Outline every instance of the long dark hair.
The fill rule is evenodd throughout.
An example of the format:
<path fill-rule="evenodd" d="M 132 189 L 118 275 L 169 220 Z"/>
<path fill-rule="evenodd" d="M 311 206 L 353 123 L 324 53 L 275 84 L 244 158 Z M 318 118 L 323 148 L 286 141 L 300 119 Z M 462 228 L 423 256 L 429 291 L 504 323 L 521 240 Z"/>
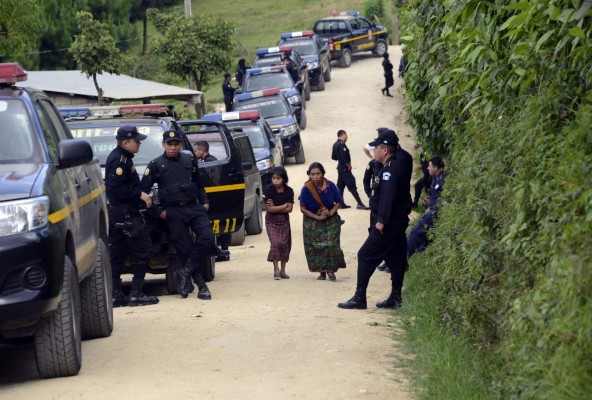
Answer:
<path fill-rule="evenodd" d="M 273 175 L 277 175 L 281 177 L 283 181 L 284 184 L 287 184 L 288 180 L 288 177 L 287 172 L 285 168 L 280 166 L 278 166 L 273 168 L 272 167 L 271 173 L 272 177 Z"/>
<path fill-rule="evenodd" d="M 310 175 L 311 170 L 314 169 L 319 169 L 323 176 L 325 175 L 325 170 L 322 164 L 318 162 L 313 162 L 309 167 L 307 171 L 307 175 Z"/>

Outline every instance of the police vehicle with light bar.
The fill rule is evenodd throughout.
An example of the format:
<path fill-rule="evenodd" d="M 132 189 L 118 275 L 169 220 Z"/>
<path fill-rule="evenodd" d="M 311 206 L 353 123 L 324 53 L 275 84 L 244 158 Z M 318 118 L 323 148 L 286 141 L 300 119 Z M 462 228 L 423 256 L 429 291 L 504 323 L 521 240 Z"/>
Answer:
<path fill-rule="evenodd" d="M 272 184 L 271 179 L 271 171 L 273 167 L 279 166 L 283 166 L 283 148 L 280 142 L 281 138 L 275 136 L 269 124 L 265 119 L 260 117 L 259 111 L 238 111 L 204 115 L 203 119 L 224 122 L 233 135 L 239 132 L 243 132 L 247 135 L 252 147 L 259 172 L 261 177 L 261 181 L 264 187 Z"/>
<path fill-rule="evenodd" d="M 331 53 L 331 59 L 338 60 L 340 67 L 350 67 L 352 60 L 352 55 L 364 51 L 372 51 L 375 56 L 381 57 L 388 51 L 388 33 L 386 28 L 373 23 L 356 11 L 332 13 L 332 16 L 320 19 L 315 22 L 313 31 L 324 41 L 328 43 Z"/>
<path fill-rule="evenodd" d="M 113 330 L 112 285 L 108 238 L 108 221 L 105 189 L 100 167 L 88 142 L 73 137 L 50 99 L 43 93 L 34 89 L 18 87 L 17 83 L 26 80 L 26 73 L 18 63 L 0 64 L 0 256 L 3 261 L 0 270 L 0 340 L 32 336 L 38 373 L 45 378 L 77 375 L 81 367 L 81 340 L 110 336 Z"/>
<path fill-rule="evenodd" d="M 313 31 L 301 31 L 297 32 L 286 32 L 281 34 L 281 40 L 279 46 L 289 46 L 302 57 L 307 64 L 310 84 L 318 91 L 323 91 L 325 88 L 325 83 L 331 81 L 331 67 L 330 63 L 331 57 L 328 44 L 320 39 Z"/>
<path fill-rule="evenodd" d="M 139 132 L 146 135 L 147 139 L 143 141 L 139 151 L 134 157 L 134 164 L 141 178 L 148 163 L 163 153 L 162 134 L 168 130 L 182 131 L 181 124 L 188 121 L 176 121 L 167 115 L 167 104 L 138 104 L 95 107 L 63 108 L 59 109 L 74 137 L 83 139 L 90 143 L 95 155 L 103 169 L 109 153 L 117 146 L 115 136 L 119 127 L 126 125 L 136 126 Z M 239 152 L 227 128 L 220 123 L 216 133 L 212 133 L 221 150 L 217 162 L 199 167 L 201 179 L 210 203 L 209 216 L 215 234 L 238 232 L 243 224 L 244 180 Z M 153 253 L 148 272 L 156 274 L 165 273 L 168 293 L 176 293 L 176 272 L 181 266 L 173 244 L 169 242 L 169 237 L 166 223 L 155 214 L 154 209 L 142 210 L 147 227 L 150 231 L 153 244 Z M 209 282 L 215 278 L 215 257 L 206 257 L 200 261 L 201 272 L 205 280 Z M 194 155 L 192 147 L 188 140 L 183 136 L 183 151 Z M 158 203 L 156 184 L 152 194 L 156 203 Z"/>
<path fill-rule="evenodd" d="M 271 127 L 274 133 L 280 137 L 282 141 L 283 150 L 285 157 L 294 157 L 297 164 L 303 164 L 305 161 L 305 156 L 300 134 L 300 129 L 294 113 L 284 93 L 278 87 L 259 91 L 240 94 L 236 96 L 235 106 L 234 107 L 236 111 L 243 111 L 258 110 L 261 117 L 265 118 Z"/>
<path fill-rule="evenodd" d="M 305 130 L 307 123 L 307 119 L 305 109 L 305 100 L 301 94 L 302 86 L 302 81 L 294 83 L 284 64 L 270 67 L 255 68 L 247 69 L 242 87 L 236 92 L 235 103 L 238 94 L 259 91 L 272 88 L 280 88 L 287 98 L 293 110 L 301 129 Z"/>
<path fill-rule="evenodd" d="M 280 47 L 261 48 L 256 50 L 256 58 L 253 64 L 253 68 L 267 67 L 277 65 L 282 65 L 281 57 L 283 53 L 288 52 L 292 53 L 290 57 L 294 63 L 299 75 L 299 79 L 298 81 L 303 83 L 301 94 L 302 92 L 306 101 L 310 100 L 311 89 L 309 79 L 308 65 L 301 55 L 290 46 L 278 46 Z"/>

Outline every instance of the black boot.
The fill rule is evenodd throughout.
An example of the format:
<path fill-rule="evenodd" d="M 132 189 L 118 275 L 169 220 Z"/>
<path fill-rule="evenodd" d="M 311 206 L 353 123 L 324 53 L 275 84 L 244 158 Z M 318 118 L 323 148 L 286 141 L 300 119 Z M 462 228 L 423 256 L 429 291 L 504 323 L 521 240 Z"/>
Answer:
<path fill-rule="evenodd" d="M 114 279 L 113 284 L 112 297 L 113 307 L 123 307 L 128 305 L 129 301 L 129 297 L 125 295 L 121 288 L 122 283 L 120 279 Z"/>
<path fill-rule="evenodd" d="M 160 300 L 155 296 L 148 296 L 143 293 L 142 290 L 144 282 L 144 274 L 139 274 L 134 276 L 132 280 L 132 287 L 130 292 L 129 301 L 129 306 L 142 306 L 146 305 L 157 304 Z"/>
<path fill-rule="evenodd" d="M 177 279 L 177 291 L 179 295 L 183 298 L 187 298 L 189 293 L 188 288 L 190 282 L 190 278 L 193 272 L 198 266 L 192 263 L 189 259 L 176 273 Z"/>
<path fill-rule="evenodd" d="M 386 91 L 386 96 L 391 97 L 395 97 L 391 95 L 388 89 Z"/>
<path fill-rule="evenodd" d="M 211 293 L 200 271 L 196 270 L 193 275 L 195 281 L 198 287 L 198 291 L 197 298 L 203 300 L 211 300 Z"/>
<path fill-rule="evenodd" d="M 367 309 L 367 302 L 365 293 L 357 289 L 353 297 L 347 301 L 338 304 L 338 308 L 349 309 Z"/>
<path fill-rule="evenodd" d="M 220 254 L 216 255 L 216 257 L 215 261 L 218 262 L 230 261 L 230 253 L 228 249 L 228 246 L 222 245 L 221 247 Z M 226 254 L 221 254 L 224 252 L 226 252 Z"/>
<path fill-rule="evenodd" d="M 377 303 L 376 306 L 378 308 L 399 309 L 401 306 L 401 296 L 396 294 L 393 291 L 390 296 L 385 300 Z"/>

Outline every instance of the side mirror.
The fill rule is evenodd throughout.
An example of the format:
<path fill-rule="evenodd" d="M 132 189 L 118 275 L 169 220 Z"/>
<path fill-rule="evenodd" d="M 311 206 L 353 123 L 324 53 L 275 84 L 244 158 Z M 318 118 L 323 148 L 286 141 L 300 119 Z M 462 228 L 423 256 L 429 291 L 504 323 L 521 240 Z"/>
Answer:
<path fill-rule="evenodd" d="M 93 158 L 93 152 L 90 143 L 83 139 L 67 139 L 59 142 L 58 146 L 59 168 L 68 168 L 83 165 L 89 163 Z"/>
<path fill-rule="evenodd" d="M 276 142 L 275 138 L 269 138 L 270 143 L 270 147 L 273 148 L 275 148 L 276 144 Z"/>
<path fill-rule="evenodd" d="M 303 85 L 303 82 L 301 81 L 299 81 L 295 83 L 295 87 L 299 90 L 302 89 Z"/>

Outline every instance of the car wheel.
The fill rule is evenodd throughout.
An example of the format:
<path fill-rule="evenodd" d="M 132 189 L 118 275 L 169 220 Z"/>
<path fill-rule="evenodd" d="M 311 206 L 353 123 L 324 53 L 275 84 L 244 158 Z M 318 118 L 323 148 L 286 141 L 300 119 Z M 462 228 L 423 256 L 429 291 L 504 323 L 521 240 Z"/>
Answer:
<path fill-rule="evenodd" d="M 212 256 L 210 257 L 204 257 L 200 262 L 199 266 L 201 273 L 203 277 L 206 282 L 210 282 L 214 280 L 215 276 L 215 262 L 216 256 Z"/>
<path fill-rule="evenodd" d="M 342 50 L 342 54 L 339 60 L 339 63 L 340 67 L 347 68 L 351 66 L 352 61 L 352 57 L 351 52 L 349 49 L 346 48 Z"/>
<path fill-rule="evenodd" d="M 250 235 L 255 235 L 260 234 L 263 230 L 263 223 L 261 202 L 260 199 L 256 199 L 253 211 L 250 217 L 246 220 L 245 225 L 246 233 Z"/>
<path fill-rule="evenodd" d="M 388 48 L 386 41 L 383 39 L 378 39 L 374 51 L 373 49 L 373 54 L 376 56 L 381 57 L 387 52 Z"/>
<path fill-rule="evenodd" d="M 311 97 L 311 92 L 310 81 L 307 80 L 305 83 L 304 93 L 306 102 L 307 101 L 309 101 Z"/>
<path fill-rule="evenodd" d="M 325 89 L 325 81 L 324 76 L 322 73 L 319 77 L 318 84 L 317 82 L 316 89 L 318 91 L 324 91 Z"/>
<path fill-rule="evenodd" d="M 113 330 L 112 271 L 105 238 L 100 237 L 97 244 L 97 250 L 95 264 L 89 277 L 82 282 L 80 287 L 81 309 L 81 335 L 82 339 L 90 339 L 110 336 Z"/>
<path fill-rule="evenodd" d="M 244 220 L 243 222 L 239 228 L 236 232 L 231 233 L 230 241 L 230 245 L 233 246 L 243 245 L 245 240 L 246 233 L 245 232 L 245 225 Z"/>
<path fill-rule="evenodd" d="M 168 264 L 165 274 L 167 290 L 169 294 L 178 294 L 177 285 L 177 277 L 176 272 L 179 271 L 183 264 L 177 254 L 170 254 Z M 194 286 L 189 279 L 187 290 L 191 294 L 194 290 Z"/>
<path fill-rule="evenodd" d="M 332 64 L 328 63 L 328 66 L 323 75 L 324 75 L 324 81 L 326 82 L 330 82 L 331 80 L 331 65 Z"/>
<path fill-rule="evenodd" d="M 41 377 L 46 378 L 63 377 L 77 375 L 81 367 L 81 324 L 80 289 L 76 270 L 70 259 L 66 256 L 65 260 L 62 293 L 62 297 L 57 309 L 53 314 L 41 320 L 34 337 L 34 343 L 37 368 Z"/>
<path fill-rule="evenodd" d="M 295 156 L 295 163 L 298 164 L 304 164 L 305 162 L 305 155 L 302 143 L 301 142 L 299 151 Z"/>
<path fill-rule="evenodd" d="M 302 130 L 306 129 L 307 123 L 307 115 L 305 111 L 303 110 L 302 110 L 299 123 L 300 129 Z"/>

